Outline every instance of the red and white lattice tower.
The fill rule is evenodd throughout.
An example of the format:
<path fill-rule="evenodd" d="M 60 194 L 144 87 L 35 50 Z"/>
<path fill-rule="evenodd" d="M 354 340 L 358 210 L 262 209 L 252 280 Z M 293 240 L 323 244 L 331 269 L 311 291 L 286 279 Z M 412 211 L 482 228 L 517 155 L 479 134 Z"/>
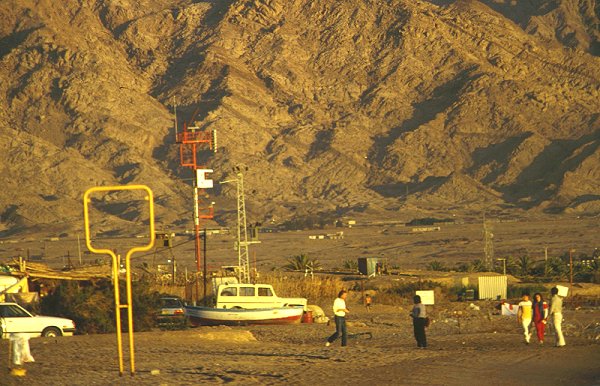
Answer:
<path fill-rule="evenodd" d="M 195 253 L 198 274 L 201 270 L 202 251 L 201 244 L 201 220 L 212 219 L 214 216 L 214 208 L 212 203 L 202 198 L 205 190 L 213 188 L 213 181 L 207 177 L 214 171 L 199 163 L 199 158 L 198 151 L 205 150 L 217 151 L 217 137 L 216 130 L 203 130 L 196 126 L 189 126 L 185 123 L 182 131 L 178 133 L 176 128 L 176 141 L 180 146 L 180 160 L 181 166 L 191 168 L 194 173 L 194 185 L 193 189 L 194 211 Z M 196 300 L 198 297 L 198 281 L 197 279 L 196 294 Z M 206 296 L 206 281 L 205 279 L 204 291 Z M 206 271 L 204 275 L 206 280 Z"/>

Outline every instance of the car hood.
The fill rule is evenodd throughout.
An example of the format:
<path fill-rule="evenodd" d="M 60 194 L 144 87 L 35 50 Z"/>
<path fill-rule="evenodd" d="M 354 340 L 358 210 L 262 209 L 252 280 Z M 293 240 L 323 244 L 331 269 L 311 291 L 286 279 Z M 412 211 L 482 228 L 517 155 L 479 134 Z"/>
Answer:
<path fill-rule="evenodd" d="M 65 318 L 49 316 L 37 315 L 33 317 L 39 320 L 43 320 L 47 323 L 51 323 L 56 325 L 57 326 L 71 326 L 75 324 L 72 320 Z"/>

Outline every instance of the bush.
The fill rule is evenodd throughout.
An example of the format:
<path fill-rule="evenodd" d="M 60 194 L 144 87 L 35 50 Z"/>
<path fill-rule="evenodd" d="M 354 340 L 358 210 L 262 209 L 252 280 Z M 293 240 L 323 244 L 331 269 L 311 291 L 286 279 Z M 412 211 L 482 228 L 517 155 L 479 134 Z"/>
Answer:
<path fill-rule="evenodd" d="M 543 297 L 549 299 L 549 290 L 544 285 L 540 284 L 528 284 L 524 285 L 507 285 L 507 298 L 512 299 L 521 298 L 523 294 L 528 293 L 532 297 L 537 292 L 541 293 Z"/>
<path fill-rule="evenodd" d="M 270 283 L 273 287 L 277 295 L 281 297 L 306 297 L 311 305 L 321 301 L 334 299 L 342 288 L 346 288 L 344 284 L 339 278 L 326 276 L 304 277 L 299 277 L 277 274 L 268 274 L 260 278 L 261 282 Z"/>
<path fill-rule="evenodd" d="M 387 291 L 393 294 L 399 295 L 404 297 L 408 297 L 412 298 L 417 290 L 427 290 L 437 288 L 445 289 L 440 283 L 429 280 L 422 280 L 424 281 L 419 281 L 399 284 L 388 289 Z"/>
<path fill-rule="evenodd" d="M 343 268 L 348 270 L 357 271 L 358 271 L 358 262 L 355 260 L 345 260 L 343 264 Z"/>
<path fill-rule="evenodd" d="M 445 263 L 435 260 L 437 261 L 434 261 L 427 263 L 427 269 L 431 271 L 447 271 L 447 269 L 444 264 Z"/>
<path fill-rule="evenodd" d="M 81 282 L 63 282 L 56 287 L 53 293 L 42 299 L 41 307 L 43 313 L 50 315 L 58 315 L 69 318 L 75 321 L 78 333 L 84 334 L 93 333 L 106 333 L 115 332 L 116 328 L 114 293 L 112 283 L 106 280 L 91 283 Z M 155 313 L 160 307 L 159 301 L 160 295 L 156 292 L 150 292 L 149 285 L 145 280 L 132 283 L 133 322 L 135 331 L 142 331 L 147 330 L 154 326 L 154 319 Z M 128 326 L 126 309 L 121 309 L 121 316 L 122 330 L 126 331 Z M 120 284 L 121 305 L 125 303 L 126 295 L 125 283 Z"/>
<path fill-rule="evenodd" d="M 478 291 L 478 287 L 475 285 L 461 286 L 463 285 L 458 285 L 454 286 L 448 288 L 447 292 L 449 300 L 457 300 L 461 299 L 466 300 L 465 297 L 467 290 L 474 290 L 474 300 L 479 298 Z"/>

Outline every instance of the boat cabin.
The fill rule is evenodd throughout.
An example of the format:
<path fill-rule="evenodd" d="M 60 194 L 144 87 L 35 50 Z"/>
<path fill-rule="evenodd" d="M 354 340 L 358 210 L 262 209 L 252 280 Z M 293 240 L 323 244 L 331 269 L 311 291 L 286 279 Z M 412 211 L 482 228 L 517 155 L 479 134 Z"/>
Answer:
<path fill-rule="evenodd" d="M 303 298 L 281 298 L 277 296 L 271 285 L 265 284 L 223 284 L 218 287 L 216 302 L 216 308 L 223 308 L 254 309 L 263 308 L 286 307 L 301 307 L 306 308 L 307 304 L 307 299 Z"/>

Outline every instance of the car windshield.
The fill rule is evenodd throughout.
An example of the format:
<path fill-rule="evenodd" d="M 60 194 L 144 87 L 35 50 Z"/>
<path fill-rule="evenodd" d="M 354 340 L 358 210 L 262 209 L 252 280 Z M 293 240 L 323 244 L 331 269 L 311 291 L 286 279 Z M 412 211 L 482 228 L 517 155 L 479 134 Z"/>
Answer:
<path fill-rule="evenodd" d="M 178 299 L 171 298 L 167 298 L 165 299 L 161 299 L 163 309 L 164 308 L 180 308 L 183 306 L 181 301 Z"/>
<path fill-rule="evenodd" d="M 30 315 L 20 307 L 13 305 L 1 305 L 0 308 L 0 316 L 3 317 L 29 317 L 32 315 Z"/>

